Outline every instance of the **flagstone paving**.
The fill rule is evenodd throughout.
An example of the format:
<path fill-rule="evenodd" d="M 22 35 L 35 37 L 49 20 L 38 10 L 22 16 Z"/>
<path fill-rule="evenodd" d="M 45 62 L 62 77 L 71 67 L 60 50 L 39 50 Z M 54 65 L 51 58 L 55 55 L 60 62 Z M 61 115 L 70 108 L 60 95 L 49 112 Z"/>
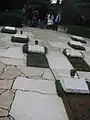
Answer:
<path fill-rule="evenodd" d="M 30 44 L 34 44 L 35 40 L 39 40 L 39 45 L 45 45 L 48 49 L 47 57 L 49 64 L 49 68 L 26 67 L 26 57 L 23 53 L 22 50 L 22 46 L 23 44 L 12 43 L 11 40 L 11 36 L 13 35 L 2 33 L 0 33 L 0 120 L 45 120 L 68 120 L 68 117 L 63 103 L 62 98 L 58 97 L 57 94 L 55 85 L 55 81 L 58 80 L 63 77 L 70 77 L 70 69 L 74 69 L 70 63 L 67 59 L 62 53 L 63 49 L 67 47 L 67 48 L 71 48 L 67 45 L 67 42 L 71 40 L 69 36 L 67 34 L 53 31 L 51 30 L 44 30 L 32 28 L 26 28 L 28 27 L 24 28 L 23 29 L 25 34 L 29 36 L 29 42 Z M 90 55 L 89 50 L 89 48 L 87 48 L 88 52 L 88 55 L 86 55 L 85 58 L 88 62 L 90 58 L 87 56 Z M 82 74 L 78 72 L 80 78 L 84 76 L 83 72 Z M 19 28 L 17 33 L 20 33 L 20 30 L 23 30 Z M 74 77 L 77 77 L 77 73 L 76 76 Z"/>

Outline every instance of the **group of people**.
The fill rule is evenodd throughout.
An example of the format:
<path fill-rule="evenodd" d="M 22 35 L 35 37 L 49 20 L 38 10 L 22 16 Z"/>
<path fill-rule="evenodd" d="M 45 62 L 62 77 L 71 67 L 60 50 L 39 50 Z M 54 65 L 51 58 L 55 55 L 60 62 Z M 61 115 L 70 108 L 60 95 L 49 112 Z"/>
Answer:
<path fill-rule="evenodd" d="M 37 10 L 26 10 L 26 5 L 23 10 L 25 14 L 26 18 L 25 20 L 27 25 L 29 26 L 36 27 L 44 28 L 48 29 L 52 29 L 57 31 L 58 29 L 58 27 L 60 23 L 61 18 L 59 13 L 55 14 L 51 13 L 46 14 Z"/>
<path fill-rule="evenodd" d="M 47 29 L 52 29 L 57 31 L 58 29 L 59 23 L 60 25 L 61 18 L 59 13 L 55 14 L 57 15 L 51 14 L 49 13 L 46 18 Z"/>

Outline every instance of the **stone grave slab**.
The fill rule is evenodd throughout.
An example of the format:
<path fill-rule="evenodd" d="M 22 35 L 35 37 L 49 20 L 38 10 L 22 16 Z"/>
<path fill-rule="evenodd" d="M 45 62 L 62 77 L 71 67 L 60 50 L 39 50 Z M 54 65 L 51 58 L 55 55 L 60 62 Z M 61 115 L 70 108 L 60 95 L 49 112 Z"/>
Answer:
<path fill-rule="evenodd" d="M 17 33 L 17 29 L 14 27 L 6 26 L 2 28 L 1 31 L 3 33 L 16 34 Z"/>
<path fill-rule="evenodd" d="M 72 78 L 74 79 L 67 77 L 69 78 L 63 78 L 60 80 L 61 86 L 62 84 L 63 90 L 67 93 L 86 93 L 84 94 L 89 93 L 89 89 L 87 84 L 85 80 L 86 79 L 81 78 L 81 79 Z"/>
<path fill-rule="evenodd" d="M 49 120 L 60 120 L 60 119 L 64 120 L 68 120 L 68 118 L 61 98 L 60 98 L 55 95 L 45 95 L 37 93 L 30 92 L 18 91 L 17 91 L 14 101 L 12 105 L 11 112 L 10 110 L 10 115 L 14 117 L 15 120 L 31 120 L 29 119 L 36 120 L 43 120 L 41 119 L 46 120 L 46 119 Z"/>
<path fill-rule="evenodd" d="M 52 69 L 53 72 L 55 76 L 56 80 L 60 80 L 60 78 L 65 77 L 71 77 L 70 74 L 70 70 L 66 69 L 68 70 L 64 69 Z M 74 77 L 77 78 L 78 78 L 78 76 L 76 72 Z"/>
<path fill-rule="evenodd" d="M 82 43 L 80 42 L 73 41 L 69 41 L 67 44 L 72 48 L 77 50 L 81 50 L 86 51 L 86 50 Z"/>
<path fill-rule="evenodd" d="M 71 35 L 71 39 L 75 41 L 76 41 L 87 44 L 87 42 L 83 37 L 79 36 L 77 36 L 73 35 L 72 37 Z"/>
<path fill-rule="evenodd" d="M 63 53 L 67 58 L 75 69 L 77 71 L 84 71 L 89 72 L 90 71 L 90 67 L 87 62 L 86 62 L 84 58 L 84 54 L 81 52 L 73 50 L 65 49 L 64 48 Z"/>
<path fill-rule="evenodd" d="M 28 43 L 29 41 L 29 37 L 27 35 L 23 34 L 16 34 L 11 37 L 11 42 L 24 43 Z"/>
<path fill-rule="evenodd" d="M 67 59 L 62 53 L 54 51 L 48 51 L 47 57 L 49 65 L 51 69 L 67 69 L 65 70 L 69 69 L 67 70 L 73 69 L 72 65 L 70 63 Z"/>
<path fill-rule="evenodd" d="M 53 81 L 51 81 L 39 79 L 30 79 L 23 77 L 17 77 L 14 83 L 13 88 L 14 89 L 24 90 L 35 91 L 40 92 L 46 94 L 58 94 L 56 93 L 55 82 Z"/>
<path fill-rule="evenodd" d="M 0 57 L 7 58 L 21 59 L 26 59 L 26 58 L 22 51 L 22 47 L 11 47 L 13 48 L 8 48 L 7 51 L 1 52 L 0 53 Z"/>
<path fill-rule="evenodd" d="M 19 70 L 23 73 L 28 77 L 30 78 L 33 77 L 39 78 L 38 77 L 43 79 L 54 80 L 52 73 L 51 73 L 50 69 L 46 68 L 30 67 L 20 66 L 17 66 L 18 70 Z"/>

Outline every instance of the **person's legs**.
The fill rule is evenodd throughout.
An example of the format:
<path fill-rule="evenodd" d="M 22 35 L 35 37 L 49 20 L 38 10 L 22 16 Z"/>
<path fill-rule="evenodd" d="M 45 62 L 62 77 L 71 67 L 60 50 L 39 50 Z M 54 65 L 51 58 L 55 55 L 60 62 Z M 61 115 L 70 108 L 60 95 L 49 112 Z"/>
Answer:
<path fill-rule="evenodd" d="M 58 23 L 56 23 L 56 31 L 58 31 Z"/>

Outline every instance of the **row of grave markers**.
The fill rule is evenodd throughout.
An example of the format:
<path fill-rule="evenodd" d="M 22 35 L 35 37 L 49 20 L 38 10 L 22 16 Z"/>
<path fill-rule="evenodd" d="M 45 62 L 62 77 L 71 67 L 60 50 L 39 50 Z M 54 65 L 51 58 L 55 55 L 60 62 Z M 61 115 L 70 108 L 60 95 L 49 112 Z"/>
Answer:
<path fill-rule="evenodd" d="M 86 50 L 83 45 L 82 43 L 87 44 L 87 42 L 81 37 L 75 36 L 71 36 L 72 40 L 67 43 L 72 49 L 65 49 L 64 48 L 63 53 L 67 58 L 70 62 L 74 68 L 76 70 L 71 70 L 71 75 L 72 77 L 65 78 L 58 80 L 55 81 L 56 85 L 57 92 L 59 96 L 63 98 L 63 101 L 70 120 L 89 120 L 90 116 L 90 114 L 88 111 L 90 104 L 90 96 L 89 83 L 83 78 L 74 78 L 75 72 L 79 71 L 83 71 L 90 72 L 90 67 L 86 62 L 84 59 L 84 56 L 82 52 L 78 51 L 79 50 L 85 51 Z M 16 34 L 11 37 L 11 41 L 14 42 L 25 43 L 22 48 L 24 54 L 25 53 L 27 57 L 27 66 L 40 67 L 44 67 L 49 68 L 49 66 L 46 55 L 47 53 L 47 48 L 44 46 L 42 46 L 38 45 L 38 41 L 35 42 L 35 45 L 32 45 L 28 44 L 29 40 L 29 37 L 25 35 L 23 35 L 23 31 L 20 32 L 20 34 L 17 34 L 17 29 L 13 27 L 5 27 L 3 28 L 2 28 L 1 32 L 14 34 Z M 82 62 L 81 66 L 79 66 L 80 62 Z M 87 68 L 82 68 L 84 66 Z M 73 100 L 74 98 L 74 102 Z M 87 104 L 86 102 L 87 100 Z M 83 103 L 83 107 L 82 105 Z M 78 109 L 77 107 L 78 105 Z M 84 109 L 86 110 L 83 110 Z"/>

